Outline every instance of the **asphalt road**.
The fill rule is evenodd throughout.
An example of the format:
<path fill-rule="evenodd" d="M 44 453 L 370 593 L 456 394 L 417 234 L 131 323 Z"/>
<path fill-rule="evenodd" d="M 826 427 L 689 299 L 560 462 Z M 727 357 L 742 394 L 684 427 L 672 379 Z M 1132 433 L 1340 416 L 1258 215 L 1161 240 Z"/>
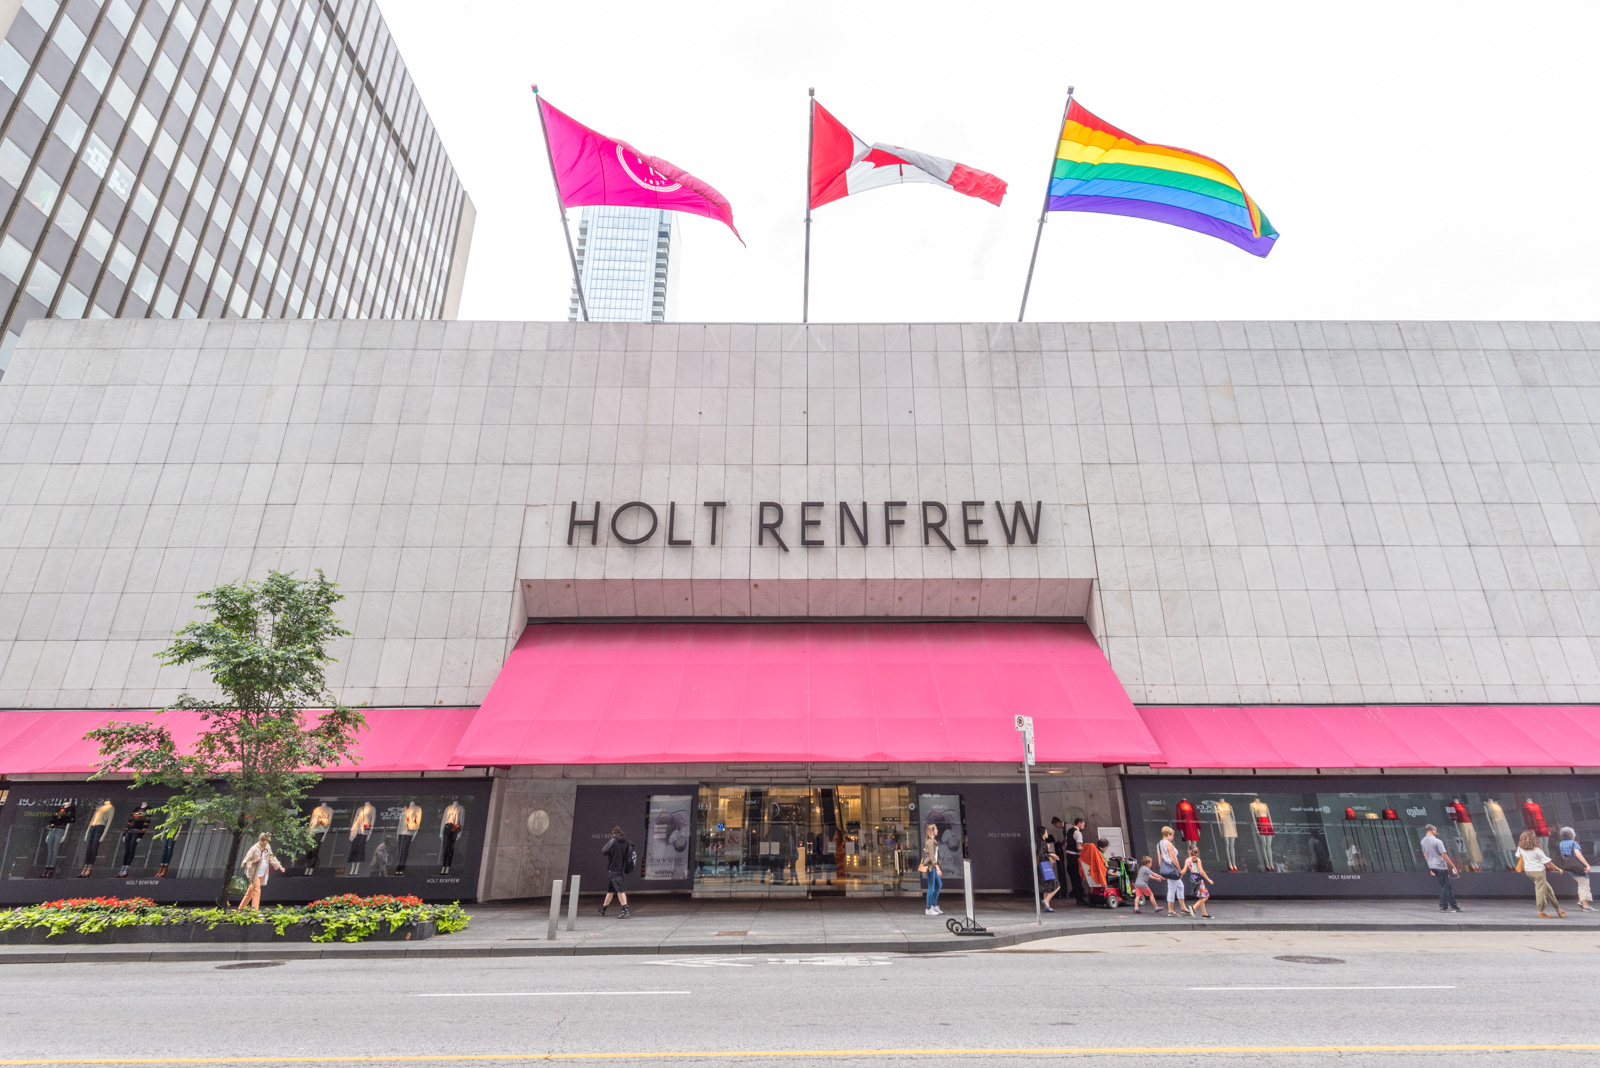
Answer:
<path fill-rule="evenodd" d="M 1598 933 L 1368 935 L 1171 933 L 1154 929 L 1127 934 L 1063 938 L 1011 950 L 923 956 L 586 957 L 416 961 L 324 960 L 245 968 L 208 963 L 0 965 L 0 1064 L 161 1063 L 198 1058 L 310 1063 L 525 1064 L 549 1061 L 732 1065 L 1047 1064 L 1074 1050 L 1073 1064 L 1233 1064 L 1238 1065 L 1557 1064 L 1600 1057 L 1600 1014 L 1594 1010 Z M 1343 963 L 1311 963 L 1276 959 L 1285 956 L 1331 957 Z"/>

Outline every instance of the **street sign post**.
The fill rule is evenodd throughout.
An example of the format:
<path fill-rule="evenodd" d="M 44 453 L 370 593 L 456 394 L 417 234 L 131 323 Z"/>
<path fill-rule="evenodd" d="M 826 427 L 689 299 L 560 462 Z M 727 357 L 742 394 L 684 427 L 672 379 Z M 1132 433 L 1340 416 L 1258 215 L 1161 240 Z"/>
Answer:
<path fill-rule="evenodd" d="M 1014 718 L 1014 729 L 1023 734 L 1024 760 L 1023 766 L 1027 815 L 1027 838 L 1030 843 L 1030 852 L 1036 916 L 1036 924 L 1042 925 L 1042 918 L 1039 877 L 1040 873 L 1040 859 L 1038 853 L 1038 840 L 1032 807 L 1030 767 L 1034 764 L 1034 730 L 1032 717 L 1018 714 Z"/>

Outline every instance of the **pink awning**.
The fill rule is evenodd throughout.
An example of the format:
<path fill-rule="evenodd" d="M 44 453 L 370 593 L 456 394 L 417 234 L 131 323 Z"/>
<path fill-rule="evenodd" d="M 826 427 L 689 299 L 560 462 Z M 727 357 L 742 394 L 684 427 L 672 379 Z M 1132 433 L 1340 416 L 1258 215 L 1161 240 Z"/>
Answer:
<path fill-rule="evenodd" d="M 113 721 L 145 723 L 159 714 L 150 710 L 0 710 L 0 775 L 86 774 L 95 770 L 98 748 L 83 736 L 90 730 Z M 476 710 L 468 708 L 366 709 L 368 725 L 356 748 L 357 760 L 352 764 L 322 770 L 333 772 L 413 772 L 449 770 L 452 753 Z M 197 732 L 200 723 L 198 714 L 173 712 L 161 714 L 180 746 Z"/>
<path fill-rule="evenodd" d="M 1249 768 L 1544 767 L 1600 766 L 1600 710 L 1593 706 L 1546 706 L 1435 705 L 1427 706 L 1145 706 L 1138 710 L 1163 754 L 1158 762 L 1174 768 Z"/>
<path fill-rule="evenodd" d="M 1082 625 L 1027 623 L 644 623 L 532 625 L 524 632 L 455 752 L 460 765 L 599 764 L 735 761 L 828 762 L 896 761 L 1017 762 L 1022 749 L 1012 716 L 1020 712 L 1035 717 L 1037 756 L 1041 761 L 1144 762 L 1160 758 L 1152 739 L 1088 629 Z"/>

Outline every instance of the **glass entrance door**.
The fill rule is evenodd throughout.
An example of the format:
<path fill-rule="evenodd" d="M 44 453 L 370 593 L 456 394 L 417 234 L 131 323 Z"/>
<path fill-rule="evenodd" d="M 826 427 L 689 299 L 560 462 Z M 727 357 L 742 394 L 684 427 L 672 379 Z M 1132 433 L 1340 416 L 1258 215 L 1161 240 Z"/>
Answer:
<path fill-rule="evenodd" d="M 916 830 L 910 786 L 840 785 L 834 786 L 702 786 L 698 795 L 694 892 L 707 895 L 808 896 L 813 893 L 877 894 L 917 890 Z"/>

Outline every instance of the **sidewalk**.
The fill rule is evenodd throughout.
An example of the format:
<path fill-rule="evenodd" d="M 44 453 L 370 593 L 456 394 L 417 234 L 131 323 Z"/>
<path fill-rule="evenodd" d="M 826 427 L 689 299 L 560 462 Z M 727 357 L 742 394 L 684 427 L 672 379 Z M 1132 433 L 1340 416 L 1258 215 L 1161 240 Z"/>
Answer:
<path fill-rule="evenodd" d="M 189 944 L 108 946 L 0 946 L 0 963 L 191 961 L 226 960 L 523 956 L 594 954 L 665 954 L 679 956 L 719 956 L 749 953 L 927 953 L 994 948 L 1065 935 L 1132 931 L 1146 926 L 1166 930 L 1510 931 L 1600 929 L 1600 914 L 1578 912 L 1568 901 L 1568 920 L 1539 920 L 1531 900 L 1469 901 L 1461 914 L 1440 914 L 1430 894 L 1411 900 L 1220 901 L 1213 904 L 1214 921 L 1135 914 L 1127 907 L 1111 910 L 1066 905 L 1036 926 L 1031 902 L 1022 898 L 979 898 L 977 920 L 995 933 L 993 937 L 957 937 L 946 931 L 944 920 L 962 911 L 960 895 L 946 895 L 946 917 L 923 916 L 920 899 L 701 900 L 639 897 L 628 920 L 596 916 L 597 899 L 585 898 L 574 932 L 566 932 L 564 913 L 556 942 L 547 941 L 548 901 L 467 906 L 473 920 L 468 930 L 419 943 L 297 944 L 238 946 Z"/>

